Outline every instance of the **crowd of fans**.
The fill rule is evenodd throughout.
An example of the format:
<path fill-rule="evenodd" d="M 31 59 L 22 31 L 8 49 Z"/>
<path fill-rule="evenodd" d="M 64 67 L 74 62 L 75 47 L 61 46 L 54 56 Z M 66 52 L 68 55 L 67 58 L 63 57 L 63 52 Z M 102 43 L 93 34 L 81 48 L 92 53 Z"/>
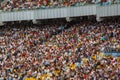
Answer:
<path fill-rule="evenodd" d="M 70 24 L 71 22 L 68 24 L 63 25 L 59 25 L 55 23 L 51 23 L 51 25 L 24 27 L 15 26 L 13 27 L 7 26 L 4 28 L 0 29 L 0 80 L 52 80 L 119 80 L 120 78 L 120 57 L 107 56 L 103 53 L 106 46 L 112 46 L 116 45 L 115 49 L 116 48 L 120 49 L 120 23 L 116 22 L 102 22 L 98 23 L 90 21 L 86 21 L 86 22 Z"/>
<path fill-rule="evenodd" d="M 98 3 L 102 5 L 113 4 L 119 1 L 117 0 L 4 0 L 1 4 L 0 9 L 1 7 L 1 10 L 5 11 L 20 10 L 29 9 L 44 8 L 48 8 L 53 7 L 51 8 L 56 7 L 61 7 L 76 6 L 88 4 L 93 4 Z"/>

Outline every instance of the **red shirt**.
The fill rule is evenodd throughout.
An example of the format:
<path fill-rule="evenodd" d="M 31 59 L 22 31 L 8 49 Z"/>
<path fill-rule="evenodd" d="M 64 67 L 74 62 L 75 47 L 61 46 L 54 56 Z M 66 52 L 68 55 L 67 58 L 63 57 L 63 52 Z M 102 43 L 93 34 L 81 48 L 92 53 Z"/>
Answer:
<path fill-rule="evenodd" d="M 101 0 L 101 2 L 107 2 L 107 0 Z"/>

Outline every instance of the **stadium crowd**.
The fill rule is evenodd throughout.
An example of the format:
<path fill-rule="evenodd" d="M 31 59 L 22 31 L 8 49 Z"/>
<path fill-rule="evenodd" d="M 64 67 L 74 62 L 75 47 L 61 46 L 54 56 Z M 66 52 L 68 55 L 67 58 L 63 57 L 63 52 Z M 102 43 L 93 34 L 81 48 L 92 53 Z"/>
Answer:
<path fill-rule="evenodd" d="M 0 29 L 0 80 L 53 80 L 119 80 L 120 78 L 120 57 L 107 56 L 103 53 L 106 46 L 116 46 L 114 47 L 120 49 L 120 23 L 116 22 L 104 22 L 96 23 L 89 21 L 86 22 L 78 23 L 68 26 L 68 24 L 60 26 L 56 24 L 51 23 L 51 25 L 39 26 L 40 27 L 35 26 L 29 27 L 20 27 L 18 26 L 13 28 L 8 26 L 5 28 Z"/>
<path fill-rule="evenodd" d="M 118 2 L 118 0 L 3 0 L 3 2 L 1 4 L 0 8 L 2 11 L 6 11 L 19 10 L 29 9 L 44 8 L 48 8 L 53 7 L 51 8 L 58 7 L 62 7 L 75 6 L 89 4 L 93 4 L 98 3 L 102 5 L 104 5 L 113 4 Z"/>

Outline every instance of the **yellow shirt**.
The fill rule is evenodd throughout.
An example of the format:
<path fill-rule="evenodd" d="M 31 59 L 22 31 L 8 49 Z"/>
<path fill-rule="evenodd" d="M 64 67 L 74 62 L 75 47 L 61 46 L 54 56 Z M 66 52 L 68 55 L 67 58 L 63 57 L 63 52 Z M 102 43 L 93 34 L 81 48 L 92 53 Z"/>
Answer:
<path fill-rule="evenodd" d="M 120 49 L 120 45 L 119 44 L 117 48 Z"/>
<path fill-rule="evenodd" d="M 94 55 L 93 58 L 95 61 L 97 59 L 96 55 Z"/>
<path fill-rule="evenodd" d="M 44 74 L 40 76 L 40 80 L 45 80 L 47 78 L 47 74 Z"/>
<path fill-rule="evenodd" d="M 116 39 L 113 40 L 115 44 L 116 40 Z"/>
<path fill-rule="evenodd" d="M 51 7 L 53 4 L 53 2 L 48 3 L 50 4 Z"/>
<path fill-rule="evenodd" d="M 84 58 L 82 59 L 85 64 L 88 60 L 87 58 L 86 58 Z"/>
<path fill-rule="evenodd" d="M 39 80 L 36 78 L 30 77 L 32 78 L 27 78 L 24 80 Z"/>
<path fill-rule="evenodd" d="M 55 70 L 54 73 L 57 77 L 58 76 L 60 72 L 60 70 Z"/>
<path fill-rule="evenodd" d="M 47 73 L 47 78 L 49 78 L 53 75 L 51 73 Z"/>
<path fill-rule="evenodd" d="M 100 58 L 101 57 L 104 57 L 104 54 L 103 53 L 99 53 Z"/>
<path fill-rule="evenodd" d="M 72 64 L 70 65 L 71 69 L 76 70 L 76 64 Z"/>

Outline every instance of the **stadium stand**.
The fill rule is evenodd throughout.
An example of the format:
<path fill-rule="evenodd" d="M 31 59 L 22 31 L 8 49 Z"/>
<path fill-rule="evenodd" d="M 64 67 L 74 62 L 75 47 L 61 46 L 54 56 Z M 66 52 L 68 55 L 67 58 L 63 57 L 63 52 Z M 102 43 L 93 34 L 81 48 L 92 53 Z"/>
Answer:
<path fill-rule="evenodd" d="M 113 48 L 118 48 L 120 51 L 120 24 L 119 19 L 115 20 L 116 19 L 110 19 L 108 22 L 107 20 L 100 22 L 96 22 L 92 19 L 93 20 L 85 20 L 85 21 L 77 19 L 77 20 L 70 22 L 62 21 L 62 20 L 57 22 L 55 21 L 46 23 L 45 25 L 32 25 L 28 23 L 23 24 L 23 23 L 12 25 L 7 24 L 3 27 L 1 27 L 0 32 L 0 48 L 0 77 L 1 79 L 10 80 L 119 80 L 120 78 L 120 57 L 108 56 L 104 54 L 105 47 L 110 46 L 116 46 Z"/>
<path fill-rule="evenodd" d="M 120 0 L 0 0 L 0 80 L 120 80 L 120 16 L 119 18 L 120 12 Z"/>
<path fill-rule="evenodd" d="M 91 4 L 107 5 L 109 5 L 119 3 L 119 0 L 4 0 L 1 4 L 1 10 L 6 11 L 14 11 L 18 10 L 16 11 L 21 10 L 31 9 L 46 8 L 51 8 L 62 7 L 77 6 Z"/>

